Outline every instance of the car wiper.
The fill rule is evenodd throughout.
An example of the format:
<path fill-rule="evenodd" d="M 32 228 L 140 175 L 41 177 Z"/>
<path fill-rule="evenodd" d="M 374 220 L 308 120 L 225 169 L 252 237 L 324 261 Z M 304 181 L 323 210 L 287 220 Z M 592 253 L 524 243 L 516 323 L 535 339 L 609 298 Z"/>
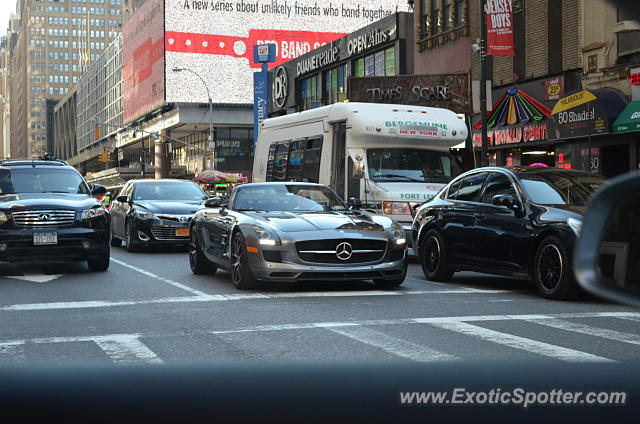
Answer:
<path fill-rule="evenodd" d="M 411 181 L 416 182 L 425 182 L 422 180 L 416 179 L 405 175 L 395 174 L 383 174 L 376 177 L 393 178 L 404 178 Z"/>
<path fill-rule="evenodd" d="M 49 191 L 44 191 L 41 193 L 55 193 L 68 194 L 72 194 L 67 191 L 51 190 Z"/>

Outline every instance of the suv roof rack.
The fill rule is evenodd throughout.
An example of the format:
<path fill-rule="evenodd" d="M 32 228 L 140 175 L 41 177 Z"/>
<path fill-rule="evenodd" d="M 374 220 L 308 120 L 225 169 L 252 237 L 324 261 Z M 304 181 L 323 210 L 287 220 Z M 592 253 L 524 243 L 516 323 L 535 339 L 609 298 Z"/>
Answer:
<path fill-rule="evenodd" d="M 44 157 L 38 158 L 13 158 L 0 160 L 0 166 L 26 166 L 30 165 L 34 166 L 38 165 L 61 166 L 70 166 L 66 161 L 53 158 L 52 156 L 45 155 Z"/>

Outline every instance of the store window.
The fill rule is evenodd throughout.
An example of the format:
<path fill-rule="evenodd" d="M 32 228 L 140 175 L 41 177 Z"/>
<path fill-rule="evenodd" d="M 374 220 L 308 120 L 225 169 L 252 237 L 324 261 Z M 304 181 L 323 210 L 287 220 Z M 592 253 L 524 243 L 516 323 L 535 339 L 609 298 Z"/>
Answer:
<path fill-rule="evenodd" d="M 396 60 L 395 47 L 391 47 L 387 49 L 358 59 L 354 61 L 353 74 L 356 77 L 391 76 L 396 75 Z"/>
<path fill-rule="evenodd" d="M 321 97 L 319 75 L 314 75 L 314 76 L 304 79 L 300 81 L 300 92 L 302 105 L 304 110 L 310 109 L 317 106 L 321 100 Z"/>
<path fill-rule="evenodd" d="M 325 72 L 324 76 L 325 86 L 325 104 L 331 104 L 344 101 L 347 97 L 347 66 L 343 65 Z"/>

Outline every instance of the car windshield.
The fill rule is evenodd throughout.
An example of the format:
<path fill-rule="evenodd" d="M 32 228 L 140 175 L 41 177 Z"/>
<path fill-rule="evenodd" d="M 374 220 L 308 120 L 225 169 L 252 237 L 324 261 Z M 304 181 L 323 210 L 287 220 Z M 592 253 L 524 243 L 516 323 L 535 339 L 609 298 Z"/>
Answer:
<path fill-rule="evenodd" d="M 75 170 L 63 168 L 55 168 L 27 167 L 29 168 L 11 169 L 0 169 L 0 194 L 35 193 L 83 194 L 88 195 L 90 191 L 88 186 L 80 174 Z"/>
<path fill-rule="evenodd" d="M 377 182 L 414 182 L 447 183 L 462 172 L 454 158 L 447 152 L 443 152 L 420 149 L 396 148 L 394 149 L 367 149 L 367 158 L 370 180 Z"/>
<path fill-rule="evenodd" d="M 239 189 L 235 197 L 233 209 L 240 211 L 265 211 L 288 212 L 311 212 L 344 211 L 348 209 L 345 205 L 328 187 L 303 185 L 277 185 L 266 185 L 246 186 Z"/>
<path fill-rule="evenodd" d="M 204 191 L 196 184 L 192 182 L 180 181 L 170 182 L 172 181 L 164 181 L 162 182 L 147 182 L 137 184 L 134 190 L 133 200 L 175 201 L 195 202 L 204 200 L 208 197 Z"/>
<path fill-rule="evenodd" d="M 534 203 L 544 205 L 563 205 L 586 206 L 593 193 L 604 184 L 605 179 L 599 176 L 579 173 L 564 173 L 556 172 L 542 173 L 520 174 L 520 181 L 529 199 Z"/>

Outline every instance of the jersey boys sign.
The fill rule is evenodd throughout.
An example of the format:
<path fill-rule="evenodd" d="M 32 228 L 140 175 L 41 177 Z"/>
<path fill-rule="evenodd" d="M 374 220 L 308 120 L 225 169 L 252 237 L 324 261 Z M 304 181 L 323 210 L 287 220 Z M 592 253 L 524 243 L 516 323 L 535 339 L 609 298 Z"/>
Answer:
<path fill-rule="evenodd" d="M 513 23 L 512 0 L 486 0 L 486 7 L 487 29 L 487 42 L 489 55 L 514 55 L 513 30 Z"/>

